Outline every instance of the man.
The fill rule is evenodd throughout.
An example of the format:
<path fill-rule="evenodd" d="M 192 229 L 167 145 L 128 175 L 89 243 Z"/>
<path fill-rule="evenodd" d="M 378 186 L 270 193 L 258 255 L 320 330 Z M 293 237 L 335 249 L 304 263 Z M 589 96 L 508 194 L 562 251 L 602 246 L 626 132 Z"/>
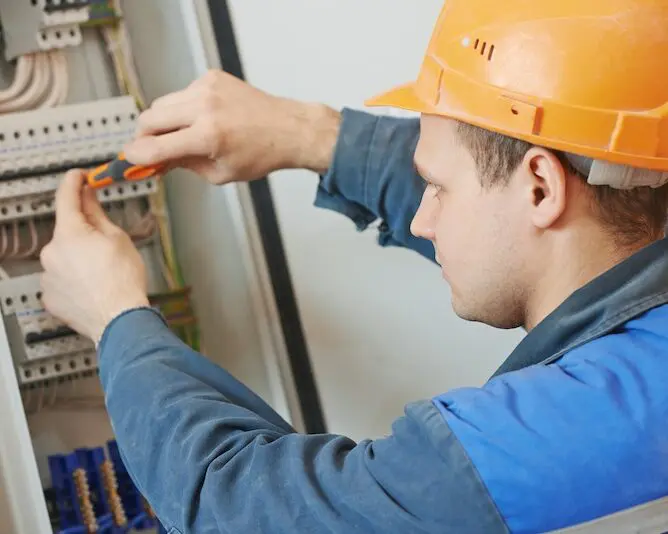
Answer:
<path fill-rule="evenodd" d="M 668 485 L 668 241 L 663 239 L 668 205 L 668 87 L 664 62 L 668 46 L 668 4 L 663 0 L 594 0 L 590 2 L 530 3 L 523 0 L 447 0 L 417 82 L 375 100 L 423 113 L 414 163 L 428 183 L 411 227 L 419 241 L 403 234 L 402 223 L 422 189 L 410 179 L 392 173 L 393 139 L 407 152 L 414 123 L 345 114 L 334 154 L 331 150 L 339 117 L 317 106 L 293 107 L 224 77 L 212 75 L 183 92 L 163 97 L 143 116 L 140 137 L 128 150 L 128 158 L 138 163 L 164 161 L 193 168 L 213 181 L 248 180 L 280 166 L 304 166 L 324 172 L 319 201 L 356 219 L 361 226 L 376 216 L 386 220 L 385 238 L 421 251 L 424 240 L 430 241 L 452 291 L 452 304 L 460 317 L 502 328 L 524 326 L 530 333 L 483 388 L 463 388 L 409 406 L 387 438 L 357 443 L 338 435 L 298 435 L 263 402 L 226 373 L 180 343 L 148 305 L 144 268 L 128 237 L 110 223 L 77 172 L 69 173 L 58 193 L 55 237 L 43 252 L 45 306 L 76 329 L 98 341 L 102 381 L 114 430 L 133 478 L 171 533 L 231 532 L 456 533 L 545 532 L 602 518 L 589 532 L 629 531 L 640 523 L 664 531 Z M 268 136 L 261 123 L 238 127 L 242 113 L 216 114 L 225 99 L 215 92 L 217 83 L 253 102 L 260 117 L 290 118 Z M 356 137 L 367 153 L 364 166 L 343 157 Z M 289 133 L 307 124 L 317 124 L 311 148 Z M 253 144 L 271 156 L 252 158 Z M 219 124 L 229 120 L 224 138 Z"/>

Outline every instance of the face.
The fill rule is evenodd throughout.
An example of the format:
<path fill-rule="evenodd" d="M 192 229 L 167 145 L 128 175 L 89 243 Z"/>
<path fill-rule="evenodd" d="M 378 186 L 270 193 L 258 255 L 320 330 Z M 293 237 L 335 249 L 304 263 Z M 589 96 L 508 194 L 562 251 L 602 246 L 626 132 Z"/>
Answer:
<path fill-rule="evenodd" d="M 507 187 L 483 187 L 474 161 L 468 149 L 459 141 L 456 122 L 446 118 L 423 115 L 421 122 L 421 133 L 415 157 L 416 168 L 428 184 L 411 226 L 414 235 L 428 239 L 433 243 L 437 260 L 442 267 L 443 275 L 451 286 L 453 307 L 457 315 L 467 320 L 481 322 L 500 328 L 514 328 L 523 324 L 525 304 L 528 290 L 525 266 L 528 259 L 525 254 L 532 231 L 527 221 L 526 205 L 528 198 L 521 180 L 512 180 Z"/>

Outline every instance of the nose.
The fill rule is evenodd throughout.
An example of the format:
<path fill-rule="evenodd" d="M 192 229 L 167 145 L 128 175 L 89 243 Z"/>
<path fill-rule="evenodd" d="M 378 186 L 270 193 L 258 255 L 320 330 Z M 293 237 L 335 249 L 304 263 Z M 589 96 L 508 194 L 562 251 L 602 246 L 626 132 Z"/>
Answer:
<path fill-rule="evenodd" d="M 420 205 L 411 223 L 410 230 L 414 236 L 433 241 L 435 237 L 435 228 L 438 205 L 438 201 L 428 189 L 423 194 Z"/>

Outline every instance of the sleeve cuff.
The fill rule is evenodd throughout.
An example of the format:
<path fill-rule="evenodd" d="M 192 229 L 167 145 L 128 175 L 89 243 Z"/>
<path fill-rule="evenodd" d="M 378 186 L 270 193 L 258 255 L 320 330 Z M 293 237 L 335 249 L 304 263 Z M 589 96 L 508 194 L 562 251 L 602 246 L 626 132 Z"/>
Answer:
<path fill-rule="evenodd" d="M 117 315 L 106 327 L 98 343 L 96 344 L 99 357 L 101 360 L 106 348 L 111 345 L 115 348 L 115 352 L 122 351 L 125 346 L 135 344 L 139 336 L 140 338 L 153 333 L 164 332 L 165 328 L 169 328 L 166 321 L 162 315 L 157 309 L 146 306 L 131 308 Z"/>
<path fill-rule="evenodd" d="M 342 111 L 341 129 L 337 141 L 332 164 L 326 174 L 322 175 L 318 187 L 314 204 L 318 207 L 332 210 L 344 215 L 353 221 L 359 230 L 364 230 L 377 219 L 376 215 L 366 207 L 368 203 L 367 195 L 367 173 L 369 150 L 372 146 L 374 135 L 379 118 L 375 115 L 345 107 Z"/>

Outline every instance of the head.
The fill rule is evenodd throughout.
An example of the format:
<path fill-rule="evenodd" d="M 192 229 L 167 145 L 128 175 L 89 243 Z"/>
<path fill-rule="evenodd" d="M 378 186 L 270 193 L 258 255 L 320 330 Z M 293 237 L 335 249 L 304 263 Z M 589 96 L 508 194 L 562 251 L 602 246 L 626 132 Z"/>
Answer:
<path fill-rule="evenodd" d="M 443 117 L 423 114 L 420 138 L 415 156 L 416 168 L 427 183 L 420 207 L 410 229 L 416 235 L 432 241 L 445 278 L 451 284 L 453 307 L 460 317 L 502 328 L 532 327 L 576 289 L 642 247 L 663 236 L 668 210 L 668 187 L 619 190 L 604 186 L 592 186 L 569 162 L 565 154 Z"/>

